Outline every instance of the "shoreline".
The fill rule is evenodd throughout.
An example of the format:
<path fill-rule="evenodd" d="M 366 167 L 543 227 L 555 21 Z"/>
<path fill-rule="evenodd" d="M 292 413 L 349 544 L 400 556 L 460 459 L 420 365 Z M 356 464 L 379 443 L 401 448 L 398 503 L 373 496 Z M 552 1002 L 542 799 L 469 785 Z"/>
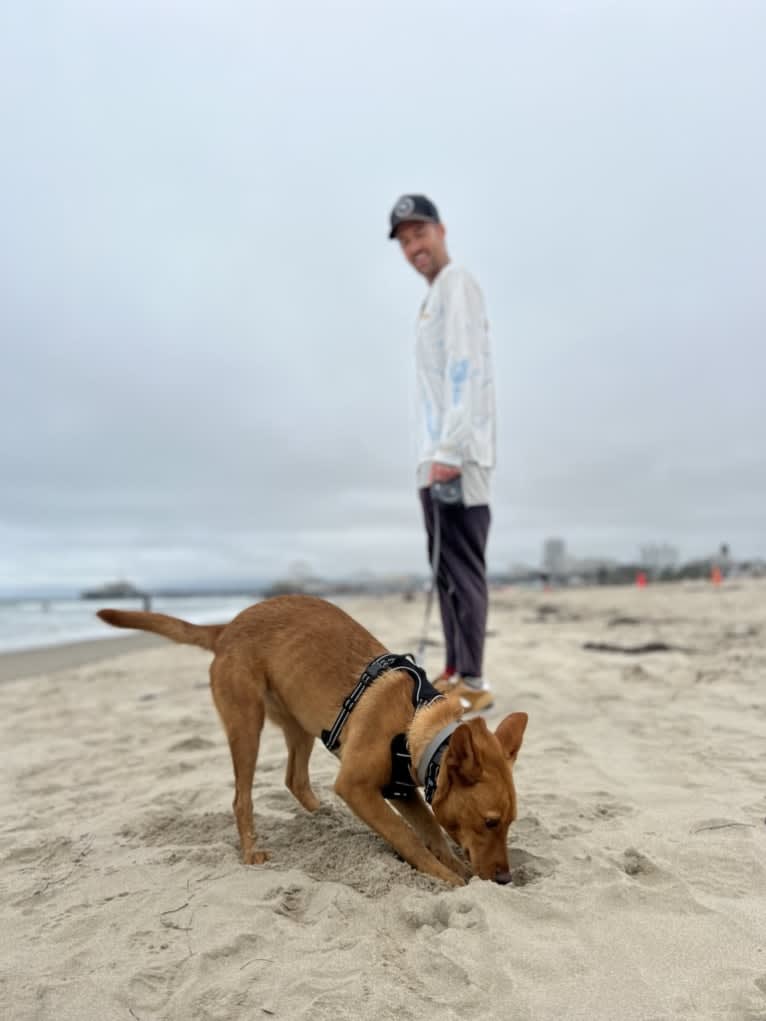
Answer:
<path fill-rule="evenodd" d="M 74 669 L 123 655 L 169 645 L 167 639 L 148 633 L 135 633 L 130 635 L 81 640 L 25 649 L 0 652 L 0 685 L 39 675 Z"/>

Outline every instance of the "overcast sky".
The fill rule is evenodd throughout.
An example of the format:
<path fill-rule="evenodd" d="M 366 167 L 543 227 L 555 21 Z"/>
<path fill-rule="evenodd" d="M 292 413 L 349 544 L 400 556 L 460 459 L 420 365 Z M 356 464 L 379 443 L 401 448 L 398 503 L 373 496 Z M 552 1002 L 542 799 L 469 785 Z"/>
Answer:
<path fill-rule="evenodd" d="M 427 568 L 414 480 L 412 425 L 414 320 L 425 286 L 387 237 L 388 210 L 402 191 L 426 191 L 446 220 L 451 257 L 475 273 L 487 297 L 496 367 L 500 427 L 489 565 L 539 561 L 543 538 L 560 534 L 573 554 L 634 558 L 641 543 L 669 541 L 690 557 L 729 542 L 735 555 L 766 555 L 766 129 L 766 5 L 759 2 L 376 2 L 33 2 L 4 4 L 0 18 L 0 588 L 90 584 L 123 575 L 141 583 L 278 575 L 300 559 L 322 574 Z"/>

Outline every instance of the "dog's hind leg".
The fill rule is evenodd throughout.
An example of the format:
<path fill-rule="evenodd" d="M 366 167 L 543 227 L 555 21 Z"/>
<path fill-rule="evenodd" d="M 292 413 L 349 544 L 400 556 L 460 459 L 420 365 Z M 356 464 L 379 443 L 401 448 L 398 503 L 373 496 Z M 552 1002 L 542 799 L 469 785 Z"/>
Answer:
<path fill-rule="evenodd" d="M 285 777 L 285 784 L 300 804 L 310 812 L 314 812 L 320 807 L 320 803 L 311 787 L 308 769 L 308 765 L 314 742 L 314 736 L 305 731 L 296 720 L 282 721 L 282 726 L 288 750 L 288 759 Z"/>
<path fill-rule="evenodd" d="M 218 657 L 211 665 L 211 688 L 215 704 L 223 724 L 229 742 L 235 778 L 235 793 L 233 808 L 239 835 L 242 860 L 244 864 L 261 864 L 268 860 L 268 852 L 255 850 L 255 832 L 252 801 L 252 788 L 265 712 L 263 700 L 252 679 L 242 672 L 242 668 L 235 662 Z"/>

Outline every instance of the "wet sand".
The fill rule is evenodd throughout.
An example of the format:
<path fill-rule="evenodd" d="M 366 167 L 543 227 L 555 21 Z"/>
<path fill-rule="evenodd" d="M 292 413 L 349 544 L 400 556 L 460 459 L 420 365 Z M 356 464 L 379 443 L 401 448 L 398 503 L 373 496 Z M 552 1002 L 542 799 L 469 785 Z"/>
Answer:
<path fill-rule="evenodd" d="M 149 634 L 136 634 L 123 637 L 81 641 L 34 649 L 0 653 L 0 683 L 26 678 L 63 670 L 71 670 L 93 663 L 166 644 L 161 639 Z"/>

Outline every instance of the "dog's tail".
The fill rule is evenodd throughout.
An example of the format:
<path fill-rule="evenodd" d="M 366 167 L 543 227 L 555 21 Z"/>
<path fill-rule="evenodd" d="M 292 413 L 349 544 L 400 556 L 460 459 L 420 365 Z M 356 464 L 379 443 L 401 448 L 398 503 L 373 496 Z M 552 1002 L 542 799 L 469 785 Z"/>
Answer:
<path fill-rule="evenodd" d="M 226 625 L 195 625 L 175 617 L 157 613 L 137 611 L 126 611 L 114 609 L 102 609 L 97 612 L 98 618 L 115 627 L 141 630 L 156 633 L 177 643 L 191 645 L 214 651 L 218 640 Z"/>

